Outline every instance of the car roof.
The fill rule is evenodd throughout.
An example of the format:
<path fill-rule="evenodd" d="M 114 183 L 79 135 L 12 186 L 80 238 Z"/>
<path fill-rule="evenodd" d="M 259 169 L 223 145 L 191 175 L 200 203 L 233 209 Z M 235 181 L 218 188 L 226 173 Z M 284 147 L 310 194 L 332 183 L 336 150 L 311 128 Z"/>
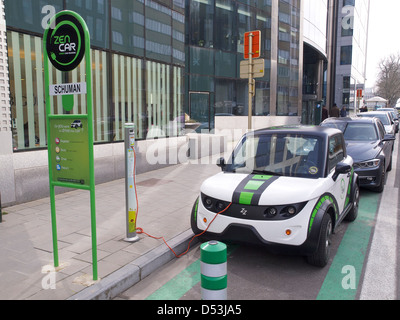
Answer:
<path fill-rule="evenodd" d="M 379 119 L 372 117 L 346 117 L 344 118 L 328 118 L 321 123 L 324 124 L 322 123 L 339 122 L 347 122 L 345 123 L 351 122 L 370 123 L 376 122 Z"/>
<path fill-rule="evenodd" d="M 324 137 L 331 136 L 342 132 L 340 130 L 332 128 L 317 126 L 295 125 L 283 125 L 285 126 L 272 127 L 258 130 L 254 131 L 255 135 L 267 134 L 280 133 L 291 133 L 306 134 Z"/>
<path fill-rule="evenodd" d="M 380 111 L 371 111 L 364 113 L 360 113 L 359 116 L 361 116 L 369 114 L 388 114 L 389 111 L 385 111 L 384 110 Z"/>

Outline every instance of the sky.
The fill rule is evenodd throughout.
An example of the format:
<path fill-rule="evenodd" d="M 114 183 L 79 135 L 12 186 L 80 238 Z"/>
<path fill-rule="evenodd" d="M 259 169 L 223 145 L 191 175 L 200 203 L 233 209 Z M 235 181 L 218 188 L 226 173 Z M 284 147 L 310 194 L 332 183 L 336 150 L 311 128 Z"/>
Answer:
<path fill-rule="evenodd" d="M 367 80 L 366 87 L 374 87 L 376 80 L 378 71 L 378 67 L 380 60 L 392 54 L 400 53 L 400 0 L 370 0 L 370 12 L 369 31 L 367 65 Z"/>

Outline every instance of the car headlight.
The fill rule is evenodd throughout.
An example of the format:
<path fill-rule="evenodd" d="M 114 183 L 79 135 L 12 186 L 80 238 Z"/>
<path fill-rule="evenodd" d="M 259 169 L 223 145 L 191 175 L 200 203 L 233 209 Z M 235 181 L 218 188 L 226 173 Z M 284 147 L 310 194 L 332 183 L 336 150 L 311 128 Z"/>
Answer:
<path fill-rule="evenodd" d="M 372 160 L 355 163 L 354 166 L 356 168 L 365 169 L 369 169 L 379 167 L 380 163 L 380 159 L 374 159 Z"/>
<path fill-rule="evenodd" d="M 220 213 L 235 218 L 264 221 L 267 220 L 285 220 L 293 218 L 303 210 L 308 201 L 296 204 L 268 206 L 259 205 L 255 206 L 238 204 L 220 200 L 201 193 L 201 199 L 204 207 L 208 210 L 214 213 Z M 231 205 L 229 211 L 223 212 L 229 205 Z"/>
<path fill-rule="evenodd" d="M 204 206 L 206 209 L 215 213 L 218 213 L 224 210 L 229 206 L 230 202 L 222 201 L 208 196 L 202 193 L 201 196 L 202 201 Z"/>

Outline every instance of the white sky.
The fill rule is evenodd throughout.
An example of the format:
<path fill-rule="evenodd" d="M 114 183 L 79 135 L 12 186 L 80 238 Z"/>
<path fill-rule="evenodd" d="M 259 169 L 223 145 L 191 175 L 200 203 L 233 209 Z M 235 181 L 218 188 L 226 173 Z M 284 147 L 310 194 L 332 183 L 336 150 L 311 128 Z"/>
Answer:
<path fill-rule="evenodd" d="M 367 64 L 367 80 L 366 87 L 373 87 L 375 84 L 378 71 L 378 65 L 380 60 L 392 54 L 400 53 L 400 0 L 370 0 L 370 13 L 369 32 Z"/>

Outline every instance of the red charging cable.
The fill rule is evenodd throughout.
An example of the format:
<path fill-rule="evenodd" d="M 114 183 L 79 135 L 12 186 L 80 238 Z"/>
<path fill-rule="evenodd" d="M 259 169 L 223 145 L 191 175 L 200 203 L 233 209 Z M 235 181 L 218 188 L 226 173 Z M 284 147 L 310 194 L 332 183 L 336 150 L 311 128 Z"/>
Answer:
<path fill-rule="evenodd" d="M 230 203 L 225 209 L 217 213 L 216 215 L 208 225 L 206 229 L 199 234 L 193 236 L 188 245 L 188 246 L 187 250 L 179 255 L 176 254 L 174 250 L 170 247 L 163 236 L 159 237 L 156 237 L 144 232 L 143 228 L 137 227 L 136 229 L 136 233 L 139 234 L 143 234 L 147 235 L 147 236 L 157 240 L 161 240 L 162 239 L 167 247 L 172 251 L 176 258 L 179 258 L 188 253 L 191 244 L 194 239 L 203 235 L 209 228 L 218 216 L 228 210 L 232 203 Z M 137 220 L 139 209 L 139 205 L 137 193 L 136 180 L 136 153 L 134 149 L 134 147 L 132 147 L 132 148 L 134 155 L 134 185 L 136 200 L 137 205 L 136 218 L 136 222 Z"/>

